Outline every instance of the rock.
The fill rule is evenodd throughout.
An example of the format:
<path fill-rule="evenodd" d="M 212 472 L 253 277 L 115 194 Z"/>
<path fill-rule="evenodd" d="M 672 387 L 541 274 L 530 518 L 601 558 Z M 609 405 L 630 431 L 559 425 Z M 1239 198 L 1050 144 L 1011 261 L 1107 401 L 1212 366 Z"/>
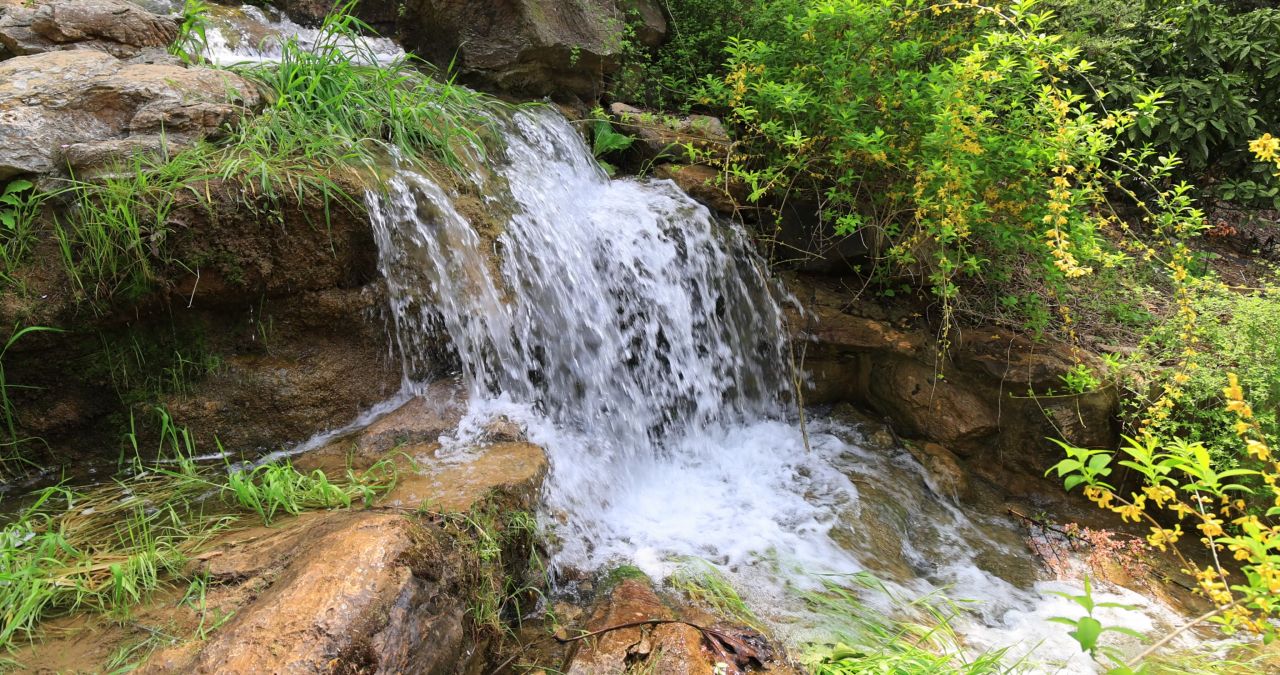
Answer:
<path fill-rule="evenodd" d="M 570 675 L 620 675 L 624 673 L 647 672 L 677 675 L 711 675 L 717 671 L 718 660 L 698 626 L 710 628 L 731 636 L 753 651 L 759 665 L 769 672 L 783 674 L 795 673 L 785 662 L 785 656 L 776 652 L 763 636 L 752 629 L 733 625 L 698 609 L 660 598 L 648 579 L 628 578 L 618 583 L 606 598 L 597 603 L 584 629 L 590 633 L 634 622 L 656 620 L 660 622 L 603 631 L 596 638 L 578 641 L 566 671 Z"/>
<path fill-rule="evenodd" d="M 937 443 L 927 442 L 919 444 L 909 443 L 905 445 L 910 453 L 925 469 L 927 486 L 938 496 L 959 501 L 967 499 L 970 494 L 968 476 L 955 455 L 945 447 Z"/>
<path fill-rule="evenodd" d="M 726 215 L 733 215 L 747 201 L 747 186 L 739 180 L 731 179 L 726 186 L 720 172 L 711 167 L 703 165 L 681 165 L 663 162 L 654 169 L 654 175 L 659 178 L 672 180 L 679 187 L 691 196 L 712 209 Z"/>
<path fill-rule="evenodd" d="M 207 673 L 443 672 L 465 658 L 466 638 L 463 627 L 465 600 L 435 568 L 445 563 L 432 546 L 432 535 L 401 515 L 363 513 L 322 514 L 293 525 L 295 536 L 284 539 L 268 535 L 248 542 L 241 551 L 226 548 L 219 566 L 225 579 L 262 575 L 266 587 L 199 648 L 157 653 L 141 672 L 156 673 L 178 672 Z"/>
<path fill-rule="evenodd" d="M 178 26 L 172 17 L 159 16 L 123 0 L 38 0 L 34 2 L 9 0 L 0 3 L 0 42 L 12 57 L 60 50 L 85 49 L 102 51 L 122 59 L 137 57 L 147 49 L 164 50 L 178 37 Z"/>
<path fill-rule="evenodd" d="M 654 0 L 622 0 L 621 6 L 628 20 L 632 25 L 636 41 L 645 46 L 652 48 L 660 47 L 666 40 L 668 33 L 668 23 L 662 7 Z"/>
<path fill-rule="evenodd" d="M 998 417 L 989 402 L 973 390 L 952 384 L 944 379 L 937 379 L 934 367 L 912 360 L 898 360 L 870 382 L 870 394 L 876 407 L 889 415 L 904 432 L 944 443 L 971 441 L 998 431 Z"/>
<path fill-rule="evenodd" d="M 524 96 L 594 99 L 602 92 L 604 75 L 615 71 L 621 46 L 622 14 L 614 0 L 405 0 L 397 25 L 403 47 L 444 68 L 452 63 L 463 78 L 484 87 Z"/>
<path fill-rule="evenodd" d="M 635 18 L 636 37 L 642 44 L 655 45 L 666 39 L 666 19 L 655 0 L 365 0 L 357 5 L 354 13 L 382 34 L 397 37 L 404 48 L 443 68 L 453 67 L 463 80 L 484 88 L 521 96 L 551 96 L 558 100 L 594 100 L 603 89 L 604 77 L 616 70 L 624 36 L 625 9 Z M 334 5 L 334 0 L 278 0 L 275 4 L 298 23 L 316 26 Z"/>
<path fill-rule="evenodd" d="M 620 102 L 615 102 L 610 107 L 610 112 L 622 131 L 637 139 L 633 146 L 645 161 L 662 160 L 689 161 L 689 154 L 685 146 L 690 144 L 698 153 L 707 153 L 714 157 L 724 156 L 730 142 L 730 138 L 721 121 L 716 117 L 704 115 L 691 115 L 681 118 L 643 110 Z"/>
<path fill-rule="evenodd" d="M 256 87 L 233 73 L 203 68 L 190 68 L 161 64 L 129 64 L 97 50 L 73 50 L 16 57 L 0 63 L 0 181 L 19 173 L 56 173 L 65 167 L 68 159 L 86 160 L 146 149 L 159 150 L 161 136 L 173 147 L 179 147 L 211 134 L 261 102 Z M 71 170 L 92 170 L 95 166 L 71 166 Z M 133 139 L 137 143 L 121 145 L 124 139 Z"/>
<path fill-rule="evenodd" d="M 394 491 L 387 496 L 388 503 L 404 506 L 416 506 L 424 503 L 441 512 L 464 512 L 483 499 L 499 494 L 514 498 L 521 503 L 534 503 L 549 467 L 545 453 L 540 447 L 527 442 L 505 442 L 493 444 L 477 451 L 473 457 L 436 458 L 434 452 L 438 445 L 427 448 L 411 446 L 401 449 L 419 462 L 419 471 L 403 473 Z"/>
<path fill-rule="evenodd" d="M 800 321 L 807 336 L 828 348 L 844 352 L 855 352 L 873 350 L 882 350 L 904 355 L 917 355 L 923 353 L 925 341 L 921 334 L 905 332 L 896 328 L 888 321 L 847 314 L 833 307 L 819 306 L 811 309 L 810 316 Z"/>
<path fill-rule="evenodd" d="M 571 661 L 567 673 L 571 675 L 605 675 L 631 672 L 632 664 L 644 663 L 650 672 L 709 675 L 715 671 L 709 653 L 701 647 L 701 634 L 688 625 L 662 624 L 654 626 L 638 626 L 605 632 L 595 640 L 583 641 Z M 675 619 L 677 615 L 656 595 L 647 579 L 626 579 L 617 585 L 606 600 L 596 608 L 584 630 L 594 631 L 630 622 L 652 619 L 666 620 Z"/>

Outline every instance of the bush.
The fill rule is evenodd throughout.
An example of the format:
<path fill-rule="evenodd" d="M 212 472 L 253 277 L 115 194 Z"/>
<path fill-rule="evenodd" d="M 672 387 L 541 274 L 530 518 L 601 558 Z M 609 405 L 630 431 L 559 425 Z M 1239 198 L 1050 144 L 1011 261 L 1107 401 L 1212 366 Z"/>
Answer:
<path fill-rule="evenodd" d="M 1097 66 L 1094 82 L 1105 85 L 1095 89 L 1078 80 L 1076 88 L 1100 105 L 1123 105 L 1150 90 L 1162 91 L 1168 103 L 1151 120 L 1134 125 L 1126 138 L 1130 144 L 1152 143 L 1159 153 L 1183 156 L 1186 175 L 1213 182 L 1215 196 L 1280 208 L 1280 185 L 1265 165 L 1254 162 L 1246 150 L 1247 142 L 1280 117 L 1280 10 L 1260 3 L 1205 0 L 1146 0 L 1142 4 L 1115 0 L 1053 0 L 1048 4 L 1060 17 L 1052 23 Z"/>
<path fill-rule="evenodd" d="M 1225 288 L 1216 283 L 1202 282 L 1192 303 L 1199 320 L 1196 338 L 1200 343 L 1199 351 L 1213 356 L 1214 368 L 1195 368 L 1180 376 L 1165 368 L 1180 357 L 1186 341 L 1175 326 L 1159 327 L 1143 345 L 1134 374 L 1130 381 L 1131 395 L 1125 398 L 1136 423 L 1153 396 L 1159 394 L 1164 380 L 1175 377 L 1182 380 L 1182 395 L 1167 420 L 1152 427 L 1166 436 L 1202 443 L 1209 448 L 1218 468 L 1234 468 L 1247 460 L 1240 449 L 1235 428 L 1236 416 L 1222 407 L 1222 374 L 1228 371 L 1236 373 L 1243 389 L 1254 405 L 1257 422 L 1271 444 L 1280 446 L 1280 343 L 1280 286 L 1273 283 L 1256 290 L 1243 293 Z"/>
<path fill-rule="evenodd" d="M 1046 32 L 1048 16 L 1037 13 L 1035 0 L 1020 0 L 1007 6 L 865 0 L 786 0 L 773 4 L 771 18 L 782 17 L 770 38 L 730 39 L 727 75 L 704 81 L 702 102 L 724 107 L 741 136 L 740 153 L 727 161 L 727 172 L 750 187 L 750 200 L 777 207 L 782 200 L 804 198 L 820 204 L 820 220 L 834 232 L 878 242 L 888 262 L 880 271 L 924 281 L 942 301 L 947 318 L 965 286 L 967 299 L 999 300 L 1016 317 L 1045 321 L 1042 304 L 1022 302 L 1013 290 L 1057 300 L 1082 278 L 1127 260 L 1112 242 L 1123 237 L 1121 220 L 1110 211 L 1107 190 L 1137 170 L 1145 184 L 1167 186 L 1154 194 L 1165 215 L 1148 214 L 1165 234 L 1194 232 L 1199 214 L 1191 208 L 1187 188 L 1168 186 L 1167 177 L 1177 161 L 1164 157 L 1142 170 L 1152 153 L 1119 149 L 1119 136 L 1158 110 L 1157 96 L 1142 96 L 1132 107 L 1098 108 L 1070 90 L 1067 76 L 1083 77 L 1090 69 L 1077 48 Z M 1122 172 L 1112 172 L 1107 156 L 1120 156 Z"/>

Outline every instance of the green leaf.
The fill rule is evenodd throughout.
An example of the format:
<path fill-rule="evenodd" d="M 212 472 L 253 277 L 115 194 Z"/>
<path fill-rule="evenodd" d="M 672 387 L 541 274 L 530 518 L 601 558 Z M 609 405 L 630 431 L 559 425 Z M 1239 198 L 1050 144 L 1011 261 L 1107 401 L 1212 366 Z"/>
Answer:
<path fill-rule="evenodd" d="M 1077 622 L 1077 629 L 1068 633 L 1081 645 L 1084 651 L 1093 652 L 1097 647 L 1097 641 L 1103 631 L 1103 626 L 1099 621 L 1091 617 L 1087 616 L 1080 618 Z"/>

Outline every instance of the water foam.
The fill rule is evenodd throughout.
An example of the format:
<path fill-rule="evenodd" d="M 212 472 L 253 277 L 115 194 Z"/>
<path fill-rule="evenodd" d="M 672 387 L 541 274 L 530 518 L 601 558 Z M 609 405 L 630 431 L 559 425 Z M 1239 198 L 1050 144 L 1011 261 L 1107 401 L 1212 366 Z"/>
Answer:
<path fill-rule="evenodd" d="M 607 179 L 573 128 L 553 111 L 517 111 L 505 123 L 507 148 L 493 161 L 502 180 L 490 182 L 490 199 L 513 215 L 491 249 L 443 189 L 424 176 L 404 171 L 367 199 L 378 239 L 400 348 L 405 355 L 409 389 L 429 369 L 440 330 L 449 337 L 472 392 L 472 409 L 457 436 L 498 414 L 520 421 L 549 455 L 552 469 L 544 491 L 544 516 L 557 541 L 552 570 L 597 569 L 627 561 L 661 579 L 690 555 L 708 560 L 727 573 L 754 607 L 794 640 L 814 635 L 795 590 L 815 587 L 820 575 L 871 570 L 908 598 L 946 586 L 949 596 L 980 601 L 966 628 L 975 647 L 1047 644 L 1076 670 L 1090 667 L 1049 615 L 1069 615 L 1066 601 L 1045 593 L 1058 587 L 1036 582 L 1034 564 L 1010 522 L 971 518 L 948 499 L 933 494 L 919 465 L 905 453 L 869 452 L 859 445 L 856 429 L 833 421 L 817 421 L 806 438 L 786 413 L 785 332 L 776 293 L 739 229 L 720 223 L 668 181 Z M 1158 608 L 1112 619 L 1140 629 L 1166 625 L 1173 615 Z M 1023 568 L 1016 574 L 992 561 L 1013 559 Z"/>

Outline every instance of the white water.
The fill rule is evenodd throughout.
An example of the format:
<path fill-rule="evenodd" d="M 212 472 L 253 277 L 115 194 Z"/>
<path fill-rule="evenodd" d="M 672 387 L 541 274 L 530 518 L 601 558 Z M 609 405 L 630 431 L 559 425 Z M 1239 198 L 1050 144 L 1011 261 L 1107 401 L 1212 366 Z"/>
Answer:
<path fill-rule="evenodd" d="M 513 213 L 493 251 L 454 205 L 454 198 L 424 176 L 402 170 L 368 200 L 389 292 L 395 339 L 406 366 L 404 392 L 353 423 L 290 451 L 305 451 L 393 409 L 455 361 L 471 388 L 471 412 L 452 439 L 464 447 L 491 416 L 504 415 L 524 423 L 532 440 L 546 448 L 553 468 L 546 487 L 544 517 L 559 543 L 552 570 L 596 570 L 627 561 L 662 579 L 691 556 L 709 560 L 727 574 L 757 612 L 793 641 L 824 634 L 802 607 L 796 591 L 816 586 L 819 574 L 871 570 L 907 599 L 944 587 L 949 598 L 977 600 L 970 617 L 958 626 L 973 650 L 1009 647 L 1011 662 L 1031 651 L 1050 663 L 1027 663 L 1029 670 L 1084 673 L 1094 667 L 1051 616 L 1079 617 L 1081 608 L 1053 591 L 1080 593 L 1080 584 L 1037 579 L 1036 565 L 1007 518 L 971 516 L 929 491 L 921 468 L 906 453 L 863 450 L 856 429 L 833 420 L 819 420 L 810 428 L 809 448 L 787 413 L 781 312 L 773 290 L 740 232 L 714 222 L 709 213 L 669 182 L 607 179 L 571 126 L 552 112 L 520 112 L 508 123 L 507 148 L 483 192 L 496 211 Z M 218 64 L 277 61 L 283 39 L 315 40 L 315 32 L 247 6 L 210 31 L 207 58 Z M 1176 614 L 1127 589 L 1095 589 L 1095 599 L 1139 606 L 1141 611 L 1101 610 L 1103 624 L 1156 633 L 1180 622 Z M 386 64 L 404 55 L 392 42 L 379 40 L 372 44 L 373 60 Z M 442 354 L 436 339 L 446 334 L 453 355 Z"/>
<path fill-rule="evenodd" d="M 979 601 L 963 629 L 974 648 L 1008 647 L 1017 657 L 1042 644 L 1037 656 L 1060 656 L 1071 673 L 1092 668 L 1061 626 L 1045 621 L 1052 616 L 1078 616 L 1074 603 L 1049 592 L 1080 589 L 1061 582 L 1035 581 L 1034 564 L 1013 525 L 1002 518 L 974 522 L 958 508 L 928 491 L 921 468 L 905 454 L 872 453 L 858 447 L 856 430 L 833 421 L 814 424 L 808 451 L 799 428 L 788 418 L 782 316 L 774 291 L 738 230 L 722 225 L 668 181 L 608 180 L 572 127 L 552 111 L 517 112 L 507 125 L 505 157 L 494 160 L 500 179 L 486 187 L 493 203 L 514 213 L 492 252 L 440 187 L 421 175 L 401 171 L 381 193 L 367 196 L 410 390 L 431 372 L 437 331 L 447 334 L 471 389 L 472 411 L 464 429 L 499 413 L 522 421 L 553 464 L 545 495 L 545 514 L 558 542 L 551 569 L 595 570 L 627 561 L 662 579 L 690 556 L 706 559 L 726 572 L 758 611 L 794 640 L 820 632 L 801 611 L 796 590 L 815 587 L 818 574 L 873 570 L 910 598 L 945 586 L 948 596 Z M 1137 612 L 1109 611 L 1104 620 L 1144 631 L 1177 624 L 1177 615 L 1127 590 L 1098 590 L 1095 598 L 1145 607 Z M 1021 566 L 1013 581 L 999 576 Z"/>

